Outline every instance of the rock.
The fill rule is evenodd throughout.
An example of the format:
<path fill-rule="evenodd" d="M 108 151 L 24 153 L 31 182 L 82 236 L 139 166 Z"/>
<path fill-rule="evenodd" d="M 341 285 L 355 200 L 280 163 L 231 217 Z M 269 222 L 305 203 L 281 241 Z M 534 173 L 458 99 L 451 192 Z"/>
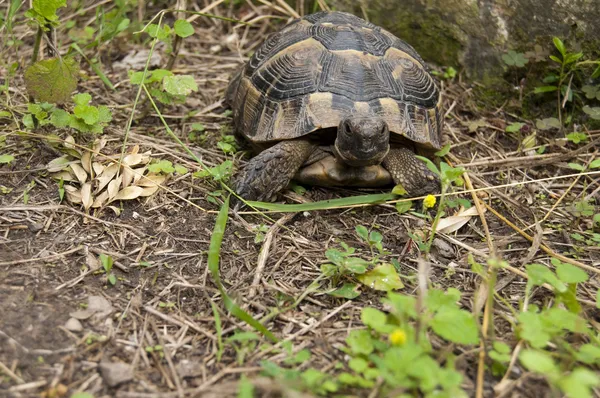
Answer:
<path fill-rule="evenodd" d="M 427 62 L 433 62 L 440 65 L 463 66 L 469 76 L 477 78 L 502 76 L 504 64 L 501 57 L 509 48 L 524 52 L 534 50 L 534 45 L 539 44 L 545 49 L 551 49 L 553 35 L 567 40 L 567 46 L 574 48 L 582 48 L 587 55 L 599 54 L 600 34 L 600 2 L 596 0 L 482 0 L 403 0 L 400 8 L 397 0 L 372 0 L 367 3 L 354 0 L 330 0 L 329 4 L 336 10 L 349 12 L 362 17 L 364 9 L 370 21 L 390 31 L 413 46 Z"/>
<path fill-rule="evenodd" d="M 438 238 L 434 238 L 433 242 L 432 243 L 433 247 L 437 250 L 438 254 L 446 258 L 451 258 L 455 257 L 455 254 L 452 246 L 442 239 Z"/>
<path fill-rule="evenodd" d="M 183 360 L 177 364 L 176 367 L 177 372 L 181 378 L 187 378 L 202 377 L 202 363 L 188 360 Z"/>
<path fill-rule="evenodd" d="M 78 319 L 74 318 L 70 318 L 65 324 L 64 327 L 68 330 L 74 332 L 79 332 L 83 330 L 83 327 L 81 323 Z"/>
<path fill-rule="evenodd" d="M 110 387 L 114 387 L 125 382 L 129 381 L 133 379 L 133 372 L 131 368 L 128 364 L 118 362 L 114 363 L 110 362 L 101 362 L 99 366 L 100 372 L 103 379 Z"/>

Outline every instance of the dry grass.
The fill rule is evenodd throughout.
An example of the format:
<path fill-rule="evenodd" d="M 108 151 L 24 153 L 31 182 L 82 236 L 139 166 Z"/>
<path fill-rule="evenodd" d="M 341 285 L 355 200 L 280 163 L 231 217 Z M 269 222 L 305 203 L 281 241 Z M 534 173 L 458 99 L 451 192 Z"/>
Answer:
<path fill-rule="evenodd" d="M 166 134 L 157 116 L 144 101 L 136 112 L 127 147 L 137 144 L 158 158 L 169 159 L 187 167 L 191 173 L 166 181 L 164 190 L 145 200 L 124 202 L 119 218 L 110 211 L 89 214 L 58 200 L 57 184 L 46 176 L 45 165 L 57 154 L 41 140 L 18 137 L 16 124 L 0 126 L 7 139 L 1 151 L 18 157 L 14 164 L 0 167 L 0 184 L 12 190 L 0 196 L 0 392 L 17 397 L 56 393 L 65 385 L 70 392 L 85 390 L 97 396 L 135 397 L 234 396 L 240 373 L 255 379 L 264 396 L 281 396 L 284 388 L 258 378 L 261 360 L 280 362 L 285 358 L 278 350 L 252 350 L 241 365 L 230 345 L 218 362 L 215 323 L 211 302 L 221 306 L 220 296 L 207 270 L 207 250 L 218 207 L 205 199 L 217 186 L 190 177 L 200 166 Z M 554 145 L 558 133 L 539 132 L 538 142 L 548 145 L 544 155 L 531 155 L 518 150 L 519 141 L 503 132 L 508 121 L 521 121 L 506 109 L 482 109 L 473 88 L 459 79 L 443 86 L 447 113 L 444 141 L 452 143 L 452 163 L 464 166 L 479 200 L 486 226 L 476 216 L 454 234 L 442 235 L 430 258 L 430 282 L 438 286 L 459 288 L 463 293 L 463 306 L 482 312 L 481 281 L 466 262 L 469 252 L 481 261 L 494 254 L 508 261 L 513 268 L 500 271 L 494 290 L 507 301 L 496 304 L 487 334 L 515 343 L 514 333 L 504 318 L 513 316 L 505 304 L 517 309 L 524 293 L 523 266 L 531 262 L 549 264 L 548 252 L 561 253 L 594 270 L 600 263 L 600 248 L 573 241 L 569 234 L 591 228 L 586 219 L 574 219 L 570 206 L 583 199 L 599 200 L 599 174 L 574 176 L 567 162 L 589 163 L 597 154 L 600 131 L 588 131 L 590 145 Z M 353 233 L 358 223 L 381 231 L 385 247 L 402 266 L 404 274 L 417 274 L 418 250 L 406 232 L 427 228 L 417 216 L 400 215 L 389 205 L 278 216 L 272 213 L 274 222 L 254 213 L 231 217 L 224 239 L 221 264 L 222 282 L 242 307 L 259 320 L 303 295 L 317 276 L 327 248 L 340 239 L 357 248 L 366 250 Z M 162 109 L 168 123 L 177 135 L 186 141 L 192 123 L 204 123 L 208 138 L 203 144 L 187 142 L 207 166 L 217 165 L 227 158 L 215 146 L 221 128 L 231 125 L 220 104 L 229 77 L 272 30 L 297 10 L 287 9 L 283 1 L 261 1 L 236 16 L 219 0 L 204 7 L 190 4 L 189 8 L 253 22 L 251 26 L 235 27 L 231 23 L 195 17 L 196 35 L 184 40 L 174 72 L 192 74 L 201 88 L 184 105 Z M 311 292 L 295 307 L 272 318 L 264 324 L 280 338 L 294 342 L 295 349 L 309 348 L 313 354 L 309 366 L 328 371 L 345 355 L 338 349 L 350 330 L 360 327 L 360 308 L 378 303 L 379 294 L 367 290 L 355 301 L 346 301 Z M 85 64 L 81 64 L 89 78 L 78 87 L 112 109 L 113 121 L 106 131 L 111 152 L 119 152 L 137 88 L 129 84 L 126 71 L 113 68 L 115 62 L 131 51 L 148 48 L 138 40 L 117 38 L 100 49 L 101 63 L 117 90 L 112 93 Z M 512 372 L 501 396 L 544 396 L 546 385 L 527 373 Z M 70 331 L 63 325 L 92 296 L 103 296 L 110 306 L 108 315 L 95 315 L 82 321 L 83 331 Z M 18 53 L 4 46 L 0 76 L 12 61 L 26 66 L 32 52 L 33 34 L 26 25 L 15 25 L 15 36 L 24 41 Z M 120 362 L 132 366 L 133 381 L 111 389 L 99 372 L 103 362 Z M 2 102 L 18 115 L 26 111 L 27 98 L 20 72 Z M 578 293 L 589 319 L 599 321 L 594 295 L 599 286 L 596 272 Z M 459 353 L 467 390 L 475 393 L 479 352 L 475 351 Z M 115 259 L 116 286 L 107 286 L 96 259 L 101 252 Z M 314 188 L 306 192 L 306 201 L 351 195 L 357 191 Z M 249 327 L 221 311 L 224 335 Z M 254 244 L 255 226 L 266 224 L 270 229 L 263 244 Z M 93 7 L 85 13 L 67 16 L 80 24 L 93 23 Z M 485 396 L 491 396 L 495 381 L 489 376 L 479 383 Z M 536 290 L 532 302 L 543 303 L 549 296 L 544 289 Z M 147 347 L 162 345 L 164 360 L 157 352 L 147 353 Z M 416 292 L 416 281 L 407 280 L 406 293 Z M 469 132 L 469 122 L 483 120 L 477 131 Z M 158 9 L 141 10 L 146 19 Z M 524 238 L 516 229 L 529 233 L 533 242 Z"/>

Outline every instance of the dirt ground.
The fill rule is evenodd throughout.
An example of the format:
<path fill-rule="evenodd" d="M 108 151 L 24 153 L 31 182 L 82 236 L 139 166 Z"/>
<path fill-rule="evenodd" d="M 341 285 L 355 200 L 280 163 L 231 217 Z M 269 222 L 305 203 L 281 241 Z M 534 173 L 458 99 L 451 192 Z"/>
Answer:
<path fill-rule="evenodd" d="M 57 182 L 49 177 L 45 167 L 58 153 L 43 140 L 14 134 L 21 127 L 9 122 L 0 127 L 7 136 L 3 152 L 17 155 L 14 163 L 0 166 L 0 185 L 9 188 L 0 198 L 0 395 L 14 397 L 44 396 L 55 397 L 86 390 L 99 397 L 237 396 L 237 382 L 242 374 L 255 381 L 263 396 L 302 396 L 259 376 L 263 359 L 279 363 L 286 357 L 280 349 L 250 348 L 242 362 L 230 345 L 218 362 L 213 302 L 219 309 L 224 334 L 250 328 L 224 311 L 220 295 L 207 269 L 207 251 L 219 206 L 206 198 L 218 185 L 190 175 L 201 167 L 167 135 L 164 128 L 147 101 L 140 101 L 126 148 L 136 144 L 156 157 L 186 166 L 190 173 L 169 178 L 154 196 L 119 203 L 120 216 L 109 209 L 85 212 L 82 207 L 59 199 Z M 573 174 L 567 162 L 588 163 L 597 152 L 600 131 L 588 131 L 589 143 L 576 146 L 557 141 L 557 131 L 538 132 L 537 141 L 547 149 L 541 156 L 520 151 L 520 140 L 504 132 L 505 126 L 516 120 L 527 124 L 509 106 L 487 109 L 477 97 L 477 89 L 458 78 L 442 81 L 446 116 L 443 141 L 452 143 L 451 161 L 466 168 L 477 194 L 490 207 L 533 237 L 533 244 L 490 210 L 485 212 L 488 232 L 477 215 L 472 217 L 458 232 L 438 235 L 430 260 L 430 284 L 461 289 L 463 307 L 479 311 L 476 292 L 481 282 L 466 261 L 469 252 L 482 262 L 491 253 L 487 242 L 491 237 L 496 253 L 515 268 L 500 271 L 496 289 L 507 301 L 498 306 L 494 333 L 511 342 L 515 334 L 501 316 L 523 299 L 525 281 L 519 273 L 526 263 L 549 261 L 541 245 L 594 268 L 600 264 L 600 249 L 575 243 L 568 232 L 592 227 L 575 218 L 569 206 L 585 197 L 598 202 L 600 187 L 598 176 L 560 177 Z M 220 268 L 224 287 L 258 321 L 302 296 L 320 274 L 319 266 L 325 262 L 325 251 L 341 240 L 366 253 L 369 249 L 354 234 L 356 224 L 381 231 L 385 248 L 392 253 L 383 259 L 399 261 L 403 275 L 416 275 L 419 250 L 407 233 L 429 228 L 423 220 L 411 214 L 399 215 L 393 204 L 291 214 L 270 213 L 271 220 L 250 212 L 230 216 L 223 243 Z M 193 75 L 200 88 L 182 105 L 161 108 L 170 127 L 209 166 L 233 158 L 241 165 L 240 155 L 224 155 L 215 145 L 223 129 L 231 129 L 231 120 L 221 102 L 229 77 L 264 38 L 281 20 L 261 19 L 250 28 L 236 28 L 243 41 L 233 40 L 231 23 L 200 18 L 195 21 L 196 35 L 185 40 L 173 72 Z M 345 355 L 339 348 L 350 331 L 360 327 L 360 308 L 379 305 L 380 293 L 366 288 L 356 300 L 343 300 L 318 292 L 308 293 L 297 306 L 270 318 L 264 325 L 278 337 L 292 341 L 295 349 L 310 348 L 313 357 L 306 365 L 329 372 Z M 149 43 L 120 37 L 100 48 L 101 65 L 118 90 L 110 92 L 84 61 L 81 68 L 87 76 L 77 90 L 91 93 L 95 102 L 109 106 L 114 119 L 106 130 L 106 153 L 119 153 L 137 89 L 129 83 L 127 71 L 114 65 L 128 53 L 147 50 Z M 518 374 L 506 396 L 547 396 L 545 384 L 533 377 Z M 5 49 L 4 56 L 25 66 L 32 53 L 33 37 L 26 25 L 14 28 L 24 43 L 18 53 Z M 10 104 L 18 114 L 26 113 L 27 95 L 20 70 L 10 87 Z M 303 200 L 313 201 L 348 196 L 366 191 L 339 189 L 308 188 Z M 594 295 L 599 286 L 596 274 L 579 293 L 588 316 L 598 319 Z M 463 357 L 464 388 L 473 393 L 477 353 L 457 352 Z M 113 257 L 116 285 L 109 284 L 97 261 L 100 253 Z M 189 140 L 192 122 L 205 125 L 207 139 L 203 142 Z M 264 223 L 267 240 L 255 244 L 256 228 Z M 406 277 L 404 292 L 415 292 L 416 281 Z M 217 6 L 210 11 L 225 16 L 230 12 L 226 6 Z M 539 288 L 532 301 L 543 302 L 547 293 Z M 289 190 L 281 199 L 293 203 L 298 197 Z M 264 5 L 254 12 L 281 15 Z M 492 378 L 485 383 L 486 396 L 492 396 Z M 548 214 L 543 230 L 534 225 Z M 128 380 L 113 387 L 109 385 L 120 377 Z M 78 317 L 76 327 L 66 321 Z M 156 50 L 166 60 L 163 47 Z M 65 136 L 68 130 L 52 132 Z"/>

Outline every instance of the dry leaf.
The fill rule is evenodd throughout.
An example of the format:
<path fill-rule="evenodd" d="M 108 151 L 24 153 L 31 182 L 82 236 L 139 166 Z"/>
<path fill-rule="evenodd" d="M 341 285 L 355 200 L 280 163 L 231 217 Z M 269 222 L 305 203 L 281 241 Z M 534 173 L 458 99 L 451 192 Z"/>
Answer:
<path fill-rule="evenodd" d="M 126 166 L 125 165 L 121 174 L 122 178 L 122 183 L 120 187 L 125 188 L 130 185 L 133 180 L 134 176 L 134 174 L 131 168 Z"/>
<path fill-rule="evenodd" d="M 58 158 L 54 159 L 48 163 L 47 168 L 48 172 L 56 172 L 64 170 L 71 162 L 68 156 L 66 155 Z"/>
<path fill-rule="evenodd" d="M 88 175 L 84 169 L 81 165 L 77 163 L 74 163 L 70 165 L 70 167 L 75 175 L 81 184 L 85 183 L 87 181 Z"/>
<path fill-rule="evenodd" d="M 142 189 L 142 193 L 138 196 L 143 197 L 147 197 L 153 195 L 159 188 L 159 186 L 156 186 L 152 187 L 147 187 Z"/>
<path fill-rule="evenodd" d="M 71 149 L 76 149 L 74 137 L 70 135 L 68 135 L 65 139 L 63 144 L 64 146 L 65 147 Z"/>
<path fill-rule="evenodd" d="M 85 210 L 88 210 L 91 206 L 93 204 L 93 200 L 91 192 L 91 183 L 84 183 L 81 189 L 82 204 L 83 203 Z"/>
<path fill-rule="evenodd" d="M 52 177 L 58 180 L 62 179 L 63 181 L 74 182 L 78 181 L 78 180 L 70 171 L 66 170 L 63 170 L 53 174 Z"/>
<path fill-rule="evenodd" d="M 92 160 L 91 153 L 90 151 L 85 151 L 81 158 L 81 164 L 84 170 L 89 174 L 91 174 L 92 169 L 91 164 Z M 91 175 L 90 178 L 93 178 L 93 175 Z"/>
<path fill-rule="evenodd" d="M 139 182 L 138 183 L 139 186 L 146 187 L 153 187 L 161 184 L 165 181 L 166 177 L 167 176 L 154 174 L 148 174 L 150 175 L 143 176 Z"/>
<path fill-rule="evenodd" d="M 101 192 L 98 196 L 96 196 L 94 201 L 91 207 L 94 208 L 99 208 L 104 206 L 104 204 L 108 201 L 108 197 L 109 197 L 108 191 L 104 190 L 106 191 Z"/>
<path fill-rule="evenodd" d="M 466 224 L 471 218 L 478 215 L 477 209 L 474 206 L 461 212 L 456 215 L 447 217 L 440 219 L 437 227 L 437 231 L 443 233 L 451 233 L 456 231 Z"/>
<path fill-rule="evenodd" d="M 93 145 L 93 150 L 96 154 L 97 153 L 103 149 L 107 143 L 107 139 L 104 137 L 103 137 L 96 140 Z"/>
<path fill-rule="evenodd" d="M 145 165 L 144 167 L 133 169 L 132 170 L 134 174 L 133 183 L 136 184 L 138 183 L 143 176 L 147 168 Z"/>
<path fill-rule="evenodd" d="M 111 164 L 111 165 L 105 168 L 101 174 L 101 175 L 96 178 L 98 182 L 98 186 L 96 192 L 100 192 L 103 189 L 112 181 L 118 170 L 118 165 L 116 164 Z"/>
<path fill-rule="evenodd" d="M 81 192 L 76 188 L 70 185 L 65 185 L 64 187 L 67 198 L 68 201 L 75 204 L 81 204 L 82 202 Z"/>
<path fill-rule="evenodd" d="M 131 152 L 129 153 L 134 155 L 139 153 L 139 145 L 137 144 L 135 145 L 134 145 L 130 151 Z"/>
<path fill-rule="evenodd" d="M 133 166 L 137 165 L 141 163 L 144 157 L 144 155 L 140 154 L 129 154 L 124 157 L 122 163 L 128 166 Z"/>
<path fill-rule="evenodd" d="M 130 200 L 135 199 L 140 196 L 143 191 L 143 188 L 136 186 L 130 186 L 125 188 L 118 192 L 114 198 L 110 201 L 123 200 Z"/>
<path fill-rule="evenodd" d="M 98 176 L 104 171 L 105 167 L 101 164 L 97 162 L 93 162 L 92 165 L 92 169 L 97 177 Z"/>
<path fill-rule="evenodd" d="M 111 201 L 113 200 L 118 193 L 122 178 L 120 175 L 119 177 L 109 182 L 107 189 L 110 202 Z"/>

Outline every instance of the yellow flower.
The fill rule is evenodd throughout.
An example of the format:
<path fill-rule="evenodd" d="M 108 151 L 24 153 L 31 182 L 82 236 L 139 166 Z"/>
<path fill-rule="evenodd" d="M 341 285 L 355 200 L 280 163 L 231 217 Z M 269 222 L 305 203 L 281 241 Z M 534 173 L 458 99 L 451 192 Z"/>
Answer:
<path fill-rule="evenodd" d="M 423 203 L 425 208 L 432 208 L 436 203 L 436 198 L 435 196 L 430 194 L 431 195 L 428 195 L 424 198 Z"/>
<path fill-rule="evenodd" d="M 389 339 L 392 345 L 399 346 L 404 345 L 407 339 L 407 337 L 406 332 L 402 329 L 396 329 L 390 334 Z"/>

